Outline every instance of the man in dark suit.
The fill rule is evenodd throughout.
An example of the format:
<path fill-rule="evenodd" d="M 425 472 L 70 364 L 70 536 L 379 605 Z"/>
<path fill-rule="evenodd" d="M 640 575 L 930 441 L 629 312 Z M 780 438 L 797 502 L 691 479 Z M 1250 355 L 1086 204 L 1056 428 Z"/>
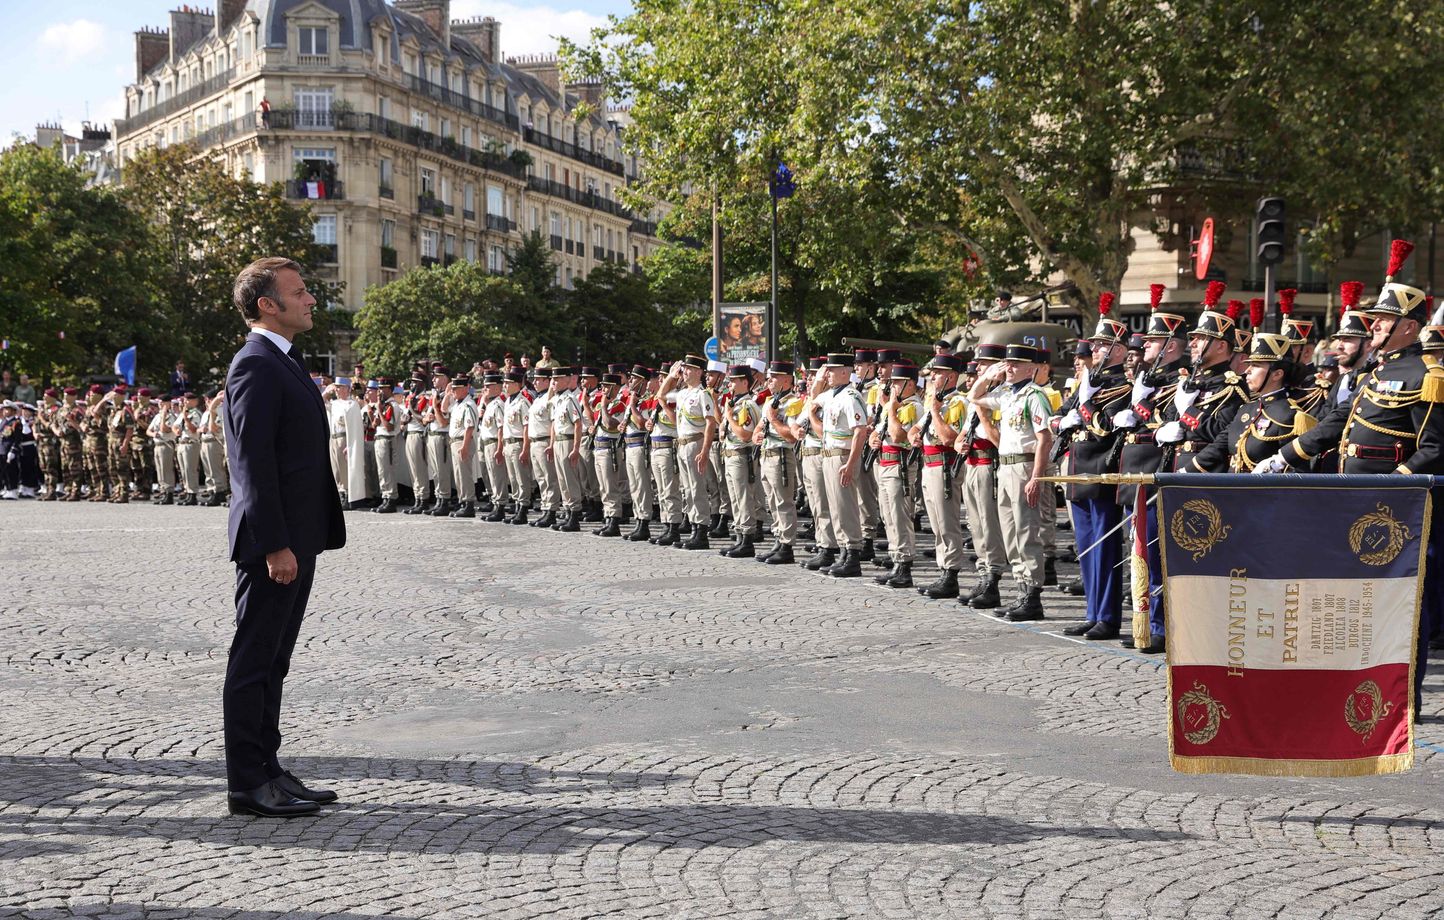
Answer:
<path fill-rule="evenodd" d="M 311 327 L 315 299 L 307 290 L 297 262 L 270 257 L 252 263 L 237 276 L 232 297 L 251 331 L 231 363 L 227 378 L 224 423 L 231 465 L 232 494 L 229 515 L 230 559 L 236 563 L 236 632 L 230 651 L 224 690 L 224 725 L 230 812 L 282 818 L 317 813 L 320 804 L 336 800 L 335 792 L 310 789 L 278 764 L 282 686 L 304 614 L 319 552 L 345 546 L 343 516 L 329 466 L 327 423 L 322 399 L 291 340 Z"/>
<path fill-rule="evenodd" d="M 179 399 L 185 393 L 192 389 L 190 376 L 187 372 L 183 361 L 178 361 L 170 377 L 170 399 Z"/>

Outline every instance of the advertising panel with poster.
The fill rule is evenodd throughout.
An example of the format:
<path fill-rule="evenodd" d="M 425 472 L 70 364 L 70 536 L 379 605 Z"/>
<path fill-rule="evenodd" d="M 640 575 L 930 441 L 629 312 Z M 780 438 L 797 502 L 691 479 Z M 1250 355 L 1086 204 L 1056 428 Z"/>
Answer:
<path fill-rule="evenodd" d="M 730 365 L 746 363 L 753 359 L 767 360 L 767 319 L 768 303 L 722 303 L 716 321 L 715 335 L 718 341 L 719 360 Z"/>

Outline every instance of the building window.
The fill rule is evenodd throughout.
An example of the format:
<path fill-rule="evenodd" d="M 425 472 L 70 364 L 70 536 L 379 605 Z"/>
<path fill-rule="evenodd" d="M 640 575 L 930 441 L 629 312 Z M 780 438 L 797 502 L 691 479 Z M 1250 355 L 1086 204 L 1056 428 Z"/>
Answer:
<path fill-rule="evenodd" d="M 243 170 L 246 178 L 250 178 L 254 173 L 254 159 L 253 154 L 248 153 L 243 156 Z"/>
<path fill-rule="evenodd" d="M 445 118 L 440 119 L 440 135 L 445 138 L 453 137 L 450 119 Z"/>
<path fill-rule="evenodd" d="M 475 186 L 471 183 L 467 183 L 464 188 L 464 211 L 475 214 Z"/>
<path fill-rule="evenodd" d="M 390 219 L 386 219 L 381 221 L 381 246 L 387 248 L 394 248 L 396 222 Z"/>
<path fill-rule="evenodd" d="M 435 230 L 422 230 L 420 236 L 421 254 L 423 258 L 437 259 L 438 255 L 439 237 L 439 232 Z"/>
<path fill-rule="evenodd" d="M 456 251 L 456 238 L 454 234 L 447 234 L 445 237 L 445 254 L 448 260 L 454 259 Z"/>
<path fill-rule="evenodd" d="M 327 29 L 323 27 L 300 27 L 299 32 L 299 54 L 304 55 L 324 56 L 329 54 Z"/>
<path fill-rule="evenodd" d="M 463 126 L 461 130 L 461 145 L 468 148 L 472 146 L 472 130 L 470 126 Z"/>
<path fill-rule="evenodd" d="M 391 106 L 389 98 L 383 95 L 378 97 L 378 115 L 382 118 L 391 119 Z"/>
<path fill-rule="evenodd" d="M 296 126 L 303 129 L 332 128 L 333 124 L 332 110 L 334 91 L 330 87 L 320 89 L 299 89 L 295 91 L 294 98 L 296 109 Z"/>
<path fill-rule="evenodd" d="M 428 113 L 413 109 L 412 112 L 412 126 L 420 129 L 424 131 L 429 131 L 429 117 Z"/>
<path fill-rule="evenodd" d="M 332 246 L 336 245 L 336 215 L 320 215 L 315 218 L 313 225 L 313 241 L 318 244 Z"/>
<path fill-rule="evenodd" d="M 554 211 L 550 215 L 550 235 L 558 237 L 562 236 L 561 221 L 560 215 Z"/>
<path fill-rule="evenodd" d="M 445 204 L 452 205 L 452 190 L 449 178 L 444 175 L 441 179 L 440 190 L 441 188 L 440 200 Z"/>
<path fill-rule="evenodd" d="M 506 264 L 504 250 L 499 246 L 491 246 L 488 251 L 487 267 L 489 271 L 496 272 L 500 272 L 504 270 Z"/>
<path fill-rule="evenodd" d="M 420 185 L 420 195 L 424 197 L 431 198 L 435 198 L 436 182 L 436 173 L 434 169 L 422 167 L 419 169 Z"/>
<path fill-rule="evenodd" d="M 381 188 L 389 190 L 394 189 L 394 172 L 393 161 L 389 158 L 382 157 L 380 161 L 379 175 Z"/>
<path fill-rule="evenodd" d="M 502 189 L 493 185 L 487 185 L 487 214 L 495 216 L 505 216 L 504 201 Z"/>
<path fill-rule="evenodd" d="M 466 239 L 464 246 L 465 258 L 467 262 L 474 263 L 477 261 L 477 247 L 476 240 L 472 239 Z"/>

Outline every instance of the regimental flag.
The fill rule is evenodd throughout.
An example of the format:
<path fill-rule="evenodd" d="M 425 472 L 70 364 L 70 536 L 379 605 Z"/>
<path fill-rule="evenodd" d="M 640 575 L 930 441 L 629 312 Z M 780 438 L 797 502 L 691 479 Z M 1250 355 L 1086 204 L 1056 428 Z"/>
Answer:
<path fill-rule="evenodd" d="M 1150 615 L 1153 601 L 1149 568 L 1149 547 L 1147 517 L 1148 499 L 1145 486 L 1138 485 L 1132 512 L 1131 589 L 1133 608 L 1132 631 L 1135 648 L 1145 648 L 1152 642 Z"/>
<path fill-rule="evenodd" d="M 1169 730 L 1171 766 L 1183 773 L 1225 772 L 1264 775 L 1343 776 L 1401 772 L 1413 766 L 1413 670 L 1430 510 L 1429 476 L 1267 477 L 1175 475 L 1159 475 L 1159 535 L 1163 548 L 1169 667 Z"/>

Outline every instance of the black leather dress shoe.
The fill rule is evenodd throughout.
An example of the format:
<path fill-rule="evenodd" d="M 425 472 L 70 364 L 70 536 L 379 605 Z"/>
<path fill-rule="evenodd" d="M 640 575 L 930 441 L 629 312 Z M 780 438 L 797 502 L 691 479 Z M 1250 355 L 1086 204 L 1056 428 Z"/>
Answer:
<path fill-rule="evenodd" d="M 1153 637 L 1148 646 L 1139 649 L 1140 653 L 1152 655 L 1165 653 L 1166 649 L 1166 642 L 1164 637 Z"/>
<path fill-rule="evenodd" d="M 271 780 L 280 790 L 298 799 L 323 804 L 334 802 L 338 799 L 338 794 L 331 790 L 315 790 L 307 788 L 302 782 L 288 771 Z"/>
<path fill-rule="evenodd" d="M 229 792 L 227 802 L 228 809 L 231 814 L 245 814 L 262 817 L 287 818 L 319 814 L 320 806 L 317 802 L 301 799 L 282 789 L 272 781 L 252 790 L 240 792 Z"/>
<path fill-rule="evenodd" d="M 1068 636 L 1081 636 L 1088 632 L 1094 625 L 1092 622 L 1085 622 L 1080 624 L 1076 624 L 1068 627 L 1062 630 L 1063 635 Z"/>
<path fill-rule="evenodd" d="M 1100 621 L 1094 623 L 1092 627 L 1086 632 L 1082 634 L 1085 639 L 1094 641 L 1115 639 L 1119 636 L 1120 628 L 1118 625 L 1108 624 Z"/>

